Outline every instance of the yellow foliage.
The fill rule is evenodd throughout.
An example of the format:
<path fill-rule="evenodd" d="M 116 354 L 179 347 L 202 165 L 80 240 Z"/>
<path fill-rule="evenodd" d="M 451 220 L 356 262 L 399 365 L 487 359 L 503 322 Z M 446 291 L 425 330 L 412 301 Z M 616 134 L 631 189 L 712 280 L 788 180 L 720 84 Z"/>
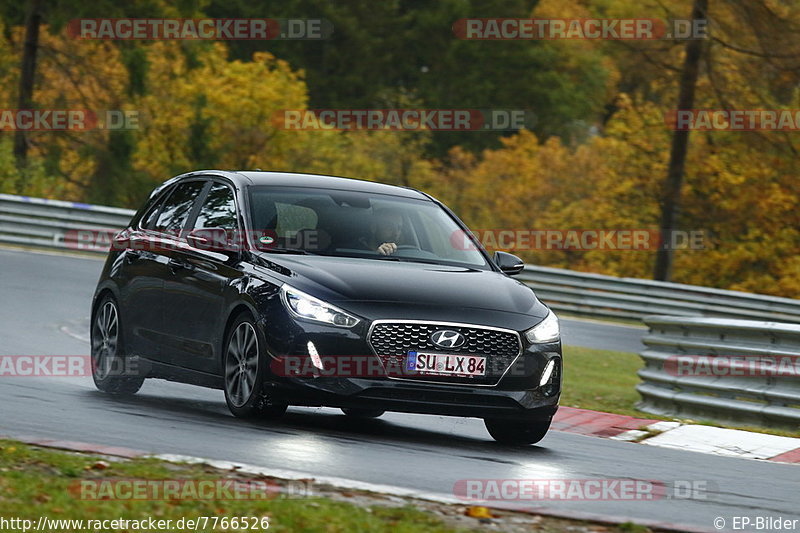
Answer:
<path fill-rule="evenodd" d="M 302 72 L 266 52 L 255 53 L 251 61 L 230 61 L 224 43 L 151 42 L 138 44 L 146 59 L 142 94 L 131 94 L 129 76 L 116 43 L 76 40 L 42 30 L 35 102 L 41 109 L 137 110 L 140 128 L 131 134 L 130 176 L 104 175 L 103 157 L 115 141 L 108 131 L 31 132 L 30 170 L 23 174 L 13 166 L 10 135 L 0 141 L 0 190 L 82 201 L 99 177 L 123 184 L 135 177 L 144 189 L 173 175 L 202 166 L 229 169 L 256 168 L 344 175 L 421 188 L 446 202 L 475 230 L 658 229 L 661 191 L 666 176 L 672 132 L 665 126 L 664 113 L 673 108 L 683 48 L 658 42 L 612 43 L 605 41 L 551 41 L 539 44 L 569 73 L 578 73 L 592 57 L 608 74 L 605 87 L 610 115 L 594 125 L 586 140 L 577 146 L 555 138 L 542 139 L 527 130 L 502 139 L 502 147 L 476 155 L 455 147 L 442 162 L 426 157 L 429 132 L 284 130 L 272 120 L 277 111 L 307 109 L 308 95 Z M 676 252 L 674 281 L 795 297 L 800 297 L 800 167 L 793 132 L 696 132 L 691 132 L 680 221 L 682 229 L 704 231 L 706 249 Z M 697 87 L 697 107 L 800 109 L 800 94 L 786 69 L 772 71 L 760 59 L 712 45 L 713 68 L 704 68 Z M 610 0 L 606 1 L 542 0 L 532 15 L 555 18 L 649 18 L 688 17 L 690 0 Z M 653 251 L 510 250 L 533 263 L 624 276 L 650 278 L 654 260 Z M 13 28 L 11 42 L 0 37 L 0 98 L 6 108 L 14 108 L 22 29 Z M 712 16 L 722 32 L 742 26 L 738 11 L 715 3 Z M 774 5 L 779 15 L 798 20 L 800 10 Z"/>
<path fill-rule="evenodd" d="M 207 166 L 230 169 L 262 167 L 279 168 L 286 165 L 286 153 L 294 143 L 293 132 L 279 130 L 272 122 L 273 113 L 283 109 L 304 109 L 307 101 L 306 87 L 297 73 L 292 71 L 287 64 L 266 53 L 255 54 L 252 62 L 228 61 L 226 48 L 221 43 L 197 51 L 198 68 L 190 68 L 178 42 L 157 42 L 148 48 L 149 69 L 147 79 L 148 93 L 137 102 L 144 119 L 134 160 L 134 167 L 159 180 L 191 167 L 196 154 L 192 153 L 190 143 L 193 126 L 206 125 L 202 135 L 207 153 L 213 155 Z"/>

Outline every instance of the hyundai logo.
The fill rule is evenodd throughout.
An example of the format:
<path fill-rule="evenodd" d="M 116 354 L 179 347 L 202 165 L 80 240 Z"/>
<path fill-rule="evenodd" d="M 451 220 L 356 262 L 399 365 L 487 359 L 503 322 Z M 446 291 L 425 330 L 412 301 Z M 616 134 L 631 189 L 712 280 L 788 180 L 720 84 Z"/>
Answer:
<path fill-rule="evenodd" d="M 466 338 L 459 332 L 452 330 L 438 330 L 432 334 L 430 338 L 433 344 L 439 347 L 446 348 L 456 348 L 461 346 L 466 342 Z"/>

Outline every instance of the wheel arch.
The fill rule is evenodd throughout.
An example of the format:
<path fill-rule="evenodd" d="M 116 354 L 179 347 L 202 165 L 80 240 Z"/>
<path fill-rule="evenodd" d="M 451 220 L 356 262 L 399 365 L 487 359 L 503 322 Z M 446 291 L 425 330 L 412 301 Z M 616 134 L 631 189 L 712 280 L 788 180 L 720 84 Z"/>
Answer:
<path fill-rule="evenodd" d="M 260 327 L 259 320 L 260 314 L 252 303 L 244 300 L 240 300 L 232 304 L 228 311 L 227 315 L 220 339 L 219 362 L 221 370 L 223 368 L 225 355 L 225 343 L 231 327 L 238 316 L 243 313 L 248 313 L 253 319 L 256 327 Z"/>
<path fill-rule="evenodd" d="M 97 310 L 100 303 L 106 296 L 110 296 L 117 304 L 117 308 L 120 305 L 118 292 L 113 285 L 102 285 L 97 289 L 91 305 L 90 324 L 94 321 Z"/>

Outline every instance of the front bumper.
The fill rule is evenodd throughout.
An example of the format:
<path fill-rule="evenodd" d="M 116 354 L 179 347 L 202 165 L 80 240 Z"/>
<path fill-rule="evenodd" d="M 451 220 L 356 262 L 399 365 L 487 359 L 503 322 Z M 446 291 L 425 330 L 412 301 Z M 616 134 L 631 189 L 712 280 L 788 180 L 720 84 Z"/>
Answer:
<path fill-rule="evenodd" d="M 362 323 L 351 329 L 337 328 L 315 323 L 297 321 L 286 315 L 276 321 L 274 313 L 271 321 L 264 323 L 272 363 L 269 374 L 264 381 L 265 393 L 276 400 L 293 405 L 372 409 L 390 411 L 472 417 L 543 420 L 551 419 L 558 407 L 562 377 L 562 358 L 560 342 L 538 345 L 524 344 L 519 355 L 495 385 L 471 384 L 467 379 L 456 382 L 428 381 L 422 376 L 408 377 L 388 376 L 380 372 L 354 373 L 304 372 L 296 376 L 275 368 L 286 369 L 284 357 L 290 357 L 294 360 L 293 368 L 315 369 L 308 345 L 310 341 L 326 363 L 339 358 L 359 358 L 372 360 L 376 364 L 364 366 L 342 365 L 338 369 L 380 369 L 384 368 L 366 340 L 370 323 Z M 550 360 L 555 360 L 556 370 L 544 387 L 539 384 L 545 367 Z"/>
<path fill-rule="evenodd" d="M 352 378 L 304 378 L 281 381 L 269 381 L 264 384 L 265 392 L 278 401 L 293 405 L 347 408 L 378 409 L 387 411 L 467 417 L 548 420 L 554 415 L 558 407 L 558 395 L 545 397 L 536 390 L 514 391 L 422 383 L 413 383 L 390 380 L 375 380 Z"/>

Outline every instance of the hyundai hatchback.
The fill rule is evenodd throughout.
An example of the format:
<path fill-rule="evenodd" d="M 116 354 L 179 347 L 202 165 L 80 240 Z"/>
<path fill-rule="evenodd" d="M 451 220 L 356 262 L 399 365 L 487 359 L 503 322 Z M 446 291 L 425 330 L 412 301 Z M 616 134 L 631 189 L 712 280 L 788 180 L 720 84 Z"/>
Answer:
<path fill-rule="evenodd" d="M 491 257 L 453 212 L 431 196 L 414 189 L 340 177 L 256 171 L 213 171 L 182 174 L 157 187 L 125 229 L 115 236 L 92 302 L 91 341 L 95 385 L 102 391 L 120 394 L 137 393 L 145 378 L 158 378 L 222 389 L 230 411 L 237 417 L 277 418 L 290 406 L 335 406 L 351 417 L 377 417 L 388 411 L 482 418 L 491 437 L 506 444 L 530 444 L 542 440 L 558 407 L 563 369 L 558 319 L 527 286 L 511 277 L 524 268 L 521 259 L 499 251 Z"/>

